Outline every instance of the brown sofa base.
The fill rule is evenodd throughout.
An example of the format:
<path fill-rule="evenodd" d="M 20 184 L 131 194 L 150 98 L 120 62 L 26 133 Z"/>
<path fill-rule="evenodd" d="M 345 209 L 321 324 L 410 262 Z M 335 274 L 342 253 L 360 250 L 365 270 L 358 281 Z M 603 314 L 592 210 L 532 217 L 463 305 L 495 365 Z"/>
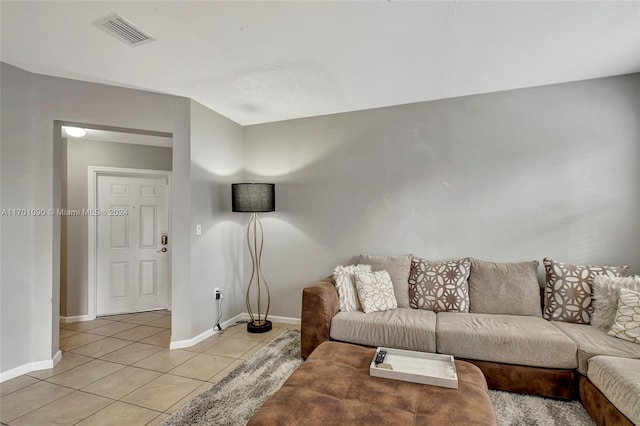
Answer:
<path fill-rule="evenodd" d="M 604 395 L 587 377 L 580 375 L 579 380 L 579 396 L 582 404 L 590 415 L 596 422 L 600 426 L 633 426 L 634 424 L 611 403 Z"/>
<path fill-rule="evenodd" d="M 331 320 L 339 312 L 339 303 L 338 294 L 334 284 L 331 278 L 328 278 L 324 281 L 317 282 L 313 285 L 303 289 L 302 301 L 301 324 L 301 355 L 305 360 L 313 351 L 313 350 L 323 342 L 330 340 L 330 332 Z"/>
<path fill-rule="evenodd" d="M 575 370 L 553 369 L 498 363 L 465 359 L 463 360 L 478 366 L 486 377 L 489 388 L 561 399 L 572 400 L 577 398 L 575 382 Z"/>

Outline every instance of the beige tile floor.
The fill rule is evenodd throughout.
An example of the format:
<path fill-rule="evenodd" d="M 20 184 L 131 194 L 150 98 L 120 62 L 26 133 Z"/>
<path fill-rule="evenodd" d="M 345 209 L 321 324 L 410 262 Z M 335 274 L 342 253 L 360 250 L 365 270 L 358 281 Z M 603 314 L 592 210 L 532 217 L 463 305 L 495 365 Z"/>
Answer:
<path fill-rule="evenodd" d="M 63 352 L 61 361 L 52 369 L 37 371 L 0 383 L 0 421 L 2 425 L 20 426 L 33 425 L 41 426 L 50 425 L 156 425 L 224 377 L 238 365 L 287 329 L 300 327 L 274 323 L 273 331 L 262 334 L 248 334 L 243 323 L 209 338 L 194 347 L 169 351 L 171 317 L 168 311 L 153 312 L 106 317 L 86 322 L 60 325 L 60 348 Z"/>

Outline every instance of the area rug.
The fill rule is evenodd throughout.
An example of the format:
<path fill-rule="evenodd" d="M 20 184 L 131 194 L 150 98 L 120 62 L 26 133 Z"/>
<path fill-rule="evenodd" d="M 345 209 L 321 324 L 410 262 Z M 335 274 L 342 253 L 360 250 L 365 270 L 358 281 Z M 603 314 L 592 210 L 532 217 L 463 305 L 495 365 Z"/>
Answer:
<path fill-rule="evenodd" d="M 562 401 L 546 398 L 501 391 L 490 390 L 489 394 L 495 408 L 500 426 L 594 426 L 596 425 L 579 401 Z"/>
<path fill-rule="evenodd" d="M 300 332 L 296 330 L 288 330 L 268 345 L 258 351 L 249 359 L 245 361 L 223 379 L 208 390 L 198 396 L 187 405 L 165 420 L 161 426 L 202 426 L 206 425 L 235 426 L 244 426 L 257 410 L 303 362 L 300 353 Z"/>
<path fill-rule="evenodd" d="M 252 356 L 209 390 L 204 392 L 163 422 L 161 426 L 203 426 L 207 425 L 236 426 L 244 426 L 257 410 L 303 362 L 300 356 L 300 331 L 290 329 Z M 490 390 L 490 396 L 495 408 L 500 426 L 591 426 L 595 424 L 580 403 L 576 401 L 568 402 L 533 396 Z"/>

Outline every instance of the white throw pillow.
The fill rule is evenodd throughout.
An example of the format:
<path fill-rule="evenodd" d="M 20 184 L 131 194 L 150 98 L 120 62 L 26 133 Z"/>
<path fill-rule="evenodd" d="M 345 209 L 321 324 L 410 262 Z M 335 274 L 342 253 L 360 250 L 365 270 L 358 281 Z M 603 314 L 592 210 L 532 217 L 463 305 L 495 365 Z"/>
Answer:
<path fill-rule="evenodd" d="M 624 277 L 626 278 L 597 275 L 593 278 L 592 285 L 593 294 L 592 298 L 593 312 L 591 319 L 591 325 L 602 329 L 609 330 L 614 323 L 620 295 L 620 289 L 625 288 L 640 292 L 640 276 Z"/>
<path fill-rule="evenodd" d="M 386 270 L 391 278 L 394 288 L 394 294 L 399 308 L 410 308 L 409 293 L 409 286 L 408 281 L 411 269 L 411 265 L 412 255 L 388 256 L 374 256 L 367 254 L 360 254 L 358 264 L 368 264 L 372 266 L 372 271 L 379 271 Z"/>
<path fill-rule="evenodd" d="M 335 285 L 339 296 L 339 310 L 345 312 L 362 310 L 355 287 L 354 276 L 356 273 L 371 272 L 371 265 L 367 265 L 359 264 L 360 265 L 338 266 L 335 268 L 333 276 L 335 281 Z"/>
<path fill-rule="evenodd" d="M 363 310 L 366 313 L 396 309 L 398 305 L 395 297 L 393 284 L 388 272 L 383 270 L 374 272 L 357 273 L 355 276 L 355 284 L 360 302 L 361 302 Z"/>
<path fill-rule="evenodd" d="M 621 339 L 640 344 L 640 293 L 624 288 L 620 290 L 620 296 L 615 321 L 608 334 Z"/>

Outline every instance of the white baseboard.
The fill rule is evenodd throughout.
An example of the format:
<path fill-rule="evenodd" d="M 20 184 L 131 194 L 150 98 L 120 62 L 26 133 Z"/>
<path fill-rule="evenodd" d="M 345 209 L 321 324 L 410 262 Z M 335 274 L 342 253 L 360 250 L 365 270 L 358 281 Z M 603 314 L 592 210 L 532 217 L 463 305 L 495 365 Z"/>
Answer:
<path fill-rule="evenodd" d="M 95 320 L 96 318 L 89 315 L 81 315 L 79 316 L 71 316 L 67 317 L 61 316 L 59 318 L 60 323 L 72 323 L 88 321 Z"/>
<path fill-rule="evenodd" d="M 294 325 L 300 325 L 301 323 L 301 319 L 299 318 L 276 316 L 270 315 L 267 319 L 273 322 L 289 324 Z M 249 320 L 250 318 L 249 314 L 247 313 L 243 313 L 239 315 L 241 316 L 241 320 Z"/>
<path fill-rule="evenodd" d="M 190 339 L 175 341 L 170 342 L 170 349 L 178 349 L 187 348 L 193 346 L 208 338 L 220 332 L 215 330 L 212 328 Z M 237 321 L 242 320 L 243 314 L 239 314 L 224 322 L 220 325 L 223 329 L 233 324 Z"/>
<path fill-rule="evenodd" d="M 60 350 L 59 349 L 52 359 L 53 363 L 53 367 L 55 367 L 61 359 L 62 357 L 62 351 Z"/>
<path fill-rule="evenodd" d="M 0 383 L 14 378 L 31 372 L 40 370 L 53 368 L 60 360 L 62 355 L 62 351 L 58 351 L 50 360 L 46 360 L 33 362 L 29 363 L 23 365 L 4 372 L 0 372 Z"/>
<path fill-rule="evenodd" d="M 209 329 L 204 332 L 190 339 L 170 342 L 170 349 L 179 349 L 191 347 L 212 336 L 220 332 L 212 329 Z M 221 326 L 223 330 L 239 321 L 246 321 L 250 319 L 249 313 L 241 313 L 222 323 Z M 268 319 L 274 322 L 296 325 L 300 325 L 302 321 L 298 318 L 275 316 L 269 316 Z"/>

